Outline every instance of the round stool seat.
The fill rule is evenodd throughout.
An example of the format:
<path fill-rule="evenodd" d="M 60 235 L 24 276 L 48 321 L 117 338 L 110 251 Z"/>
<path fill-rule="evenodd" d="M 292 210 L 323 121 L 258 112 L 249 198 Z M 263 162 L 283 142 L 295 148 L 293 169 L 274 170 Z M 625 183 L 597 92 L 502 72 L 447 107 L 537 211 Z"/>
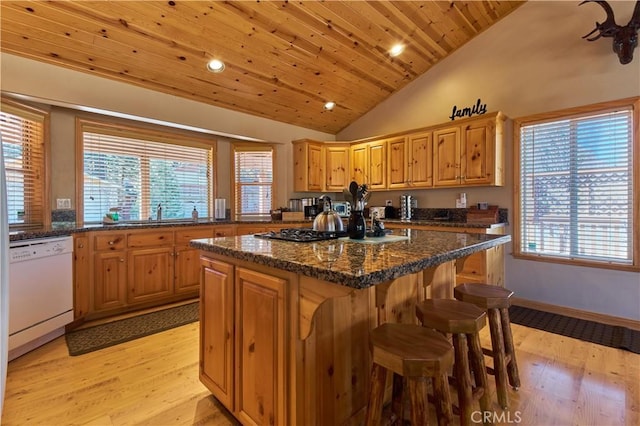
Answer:
<path fill-rule="evenodd" d="M 447 381 L 447 372 L 453 363 L 454 351 L 450 342 L 439 333 L 413 324 L 402 324 L 384 323 L 370 332 L 370 346 L 373 364 L 371 374 L 369 400 L 365 421 L 365 426 L 377 426 L 381 424 L 381 415 L 385 389 L 385 383 L 388 371 L 393 372 L 392 400 L 392 412 L 396 419 L 403 421 L 403 395 L 406 381 L 411 409 L 411 425 L 427 425 L 427 406 L 428 396 L 427 381 L 431 379 L 438 424 L 452 424 L 451 398 Z"/>
<path fill-rule="evenodd" d="M 478 332 L 486 326 L 486 314 L 484 310 L 473 304 L 457 300 L 445 299 L 428 299 L 416 305 L 416 315 L 424 327 L 435 329 L 442 332 L 454 334 L 473 334 Z"/>
<path fill-rule="evenodd" d="M 459 300 L 466 302 L 471 303 L 484 309 L 494 309 L 509 308 L 510 304 L 510 299 L 514 292 L 503 287 L 493 285 L 474 283 L 466 283 L 458 285 L 454 289 L 454 297 Z"/>
<path fill-rule="evenodd" d="M 418 325 L 386 323 L 371 331 L 370 342 L 374 363 L 381 365 L 392 371 L 405 377 L 432 377 L 447 370 L 453 364 L 453 348 L 450 342 L 440 334 L 432 330 L 426 329 Z"/>

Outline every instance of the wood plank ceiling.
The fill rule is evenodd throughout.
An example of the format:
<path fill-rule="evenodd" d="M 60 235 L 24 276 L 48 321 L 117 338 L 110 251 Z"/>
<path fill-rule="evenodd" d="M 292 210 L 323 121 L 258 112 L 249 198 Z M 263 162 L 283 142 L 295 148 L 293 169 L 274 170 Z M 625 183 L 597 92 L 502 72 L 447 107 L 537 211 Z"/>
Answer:
<path fill-rule="evenodd" d="M 1 5 L 1 47 L 2 51 L 225 108 L 333 134 L 337 133 L 391 95 L 424 73 L 441 60 L 521 5 L 522 1 L 300 1 L 296 2 L 270 1 L 4 1 Z M 207 72 L 206 63 L 213 58 L 221 59 L 227 65 L 223 73 Z M 393 57 L 387 52 L 397 42 L 407 46 L 401 56 Z M 330 100 L 337 103 L 333 111 L 324 111 L 323 104 Z"/>

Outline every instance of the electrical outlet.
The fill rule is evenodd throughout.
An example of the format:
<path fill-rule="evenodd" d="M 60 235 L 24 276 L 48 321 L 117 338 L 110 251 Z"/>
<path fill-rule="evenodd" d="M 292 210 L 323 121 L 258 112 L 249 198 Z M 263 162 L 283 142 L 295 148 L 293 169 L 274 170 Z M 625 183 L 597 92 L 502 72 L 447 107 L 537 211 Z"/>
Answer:
<path fill-rule="evenodd" d="M 385 202 L 385 205 L 388 206 L 392 206 L 392 200 L 388 200 L 388 198 Z"/>
<path fill-rule="evenodd" d="M 71 209 L 71 203 L 70 199 L 64 199 L 58 198 L 57 200 L 56 198 L 57 209 Z"/>

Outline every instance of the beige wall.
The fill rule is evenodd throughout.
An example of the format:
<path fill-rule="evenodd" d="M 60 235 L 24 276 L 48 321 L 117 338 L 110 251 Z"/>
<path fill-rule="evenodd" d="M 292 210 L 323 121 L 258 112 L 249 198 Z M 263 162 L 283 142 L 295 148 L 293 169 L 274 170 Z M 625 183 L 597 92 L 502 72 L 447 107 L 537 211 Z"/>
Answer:
<path fill-rule="evenodd" d="M 447 122 L 453 105 L 461 107 L 474 105 L 478 97 L 487 105 L 488 111 L 500 110 L 512 118 L 570 107 L 640 95 L 640 50 L 636 48 L 634 62 L 622 66 L 613 52 L 610 38 L 589 43 L 581 38 L 595 27 L 595 20 L 602 22 L 605 18 L 604 10 L 596 4 L 586 4 L 578 7 L 578 2 L 552 2 L 530 1 L 507 17 L 337 135 L 339 141 Z M 519 260 L 507 255 L 506 276 L 508 285 L 521 298 L 640 320 L 640 274 Z M 512 135 L 509 131 L 507 141 L 507 185 L 503 188 L 465 188 L 469 202 L 486 201 L 512 209 L 513 199 Z M 419 207 L 453 207 L 458 190 L 423 190 L 410 192 L 418 198 Z M 610 2 L 619 24 L 625 25 L 630 19 L 635 2 L 615 2 Z M 372 195 L 373 204 L 382 202 L 382 198 L 392 198 L 396 204 L 399 192 Z"/>

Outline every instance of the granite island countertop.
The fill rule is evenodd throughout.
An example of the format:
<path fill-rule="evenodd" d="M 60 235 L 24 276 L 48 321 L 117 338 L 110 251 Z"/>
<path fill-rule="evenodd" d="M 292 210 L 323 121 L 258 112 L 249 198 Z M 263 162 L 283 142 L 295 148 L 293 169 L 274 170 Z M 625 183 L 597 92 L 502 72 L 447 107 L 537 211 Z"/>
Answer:
<path fill-rule="evenodd" d="M 247 261 L 312 277 L 322 280 L 359 289 L 369 287 L 405 275 L 418 272 L 511 241 L 510 235 L 493 235 L 408 229 L 395 230 L 392 235 L 402 239 L 398 240 L 387 237 L 373 238 L 361 241 L 344 238 L 314 242 L 292 242 L 258 238 L 251 235 L 191 240 L 190 245 L 203 251 Z"/>

